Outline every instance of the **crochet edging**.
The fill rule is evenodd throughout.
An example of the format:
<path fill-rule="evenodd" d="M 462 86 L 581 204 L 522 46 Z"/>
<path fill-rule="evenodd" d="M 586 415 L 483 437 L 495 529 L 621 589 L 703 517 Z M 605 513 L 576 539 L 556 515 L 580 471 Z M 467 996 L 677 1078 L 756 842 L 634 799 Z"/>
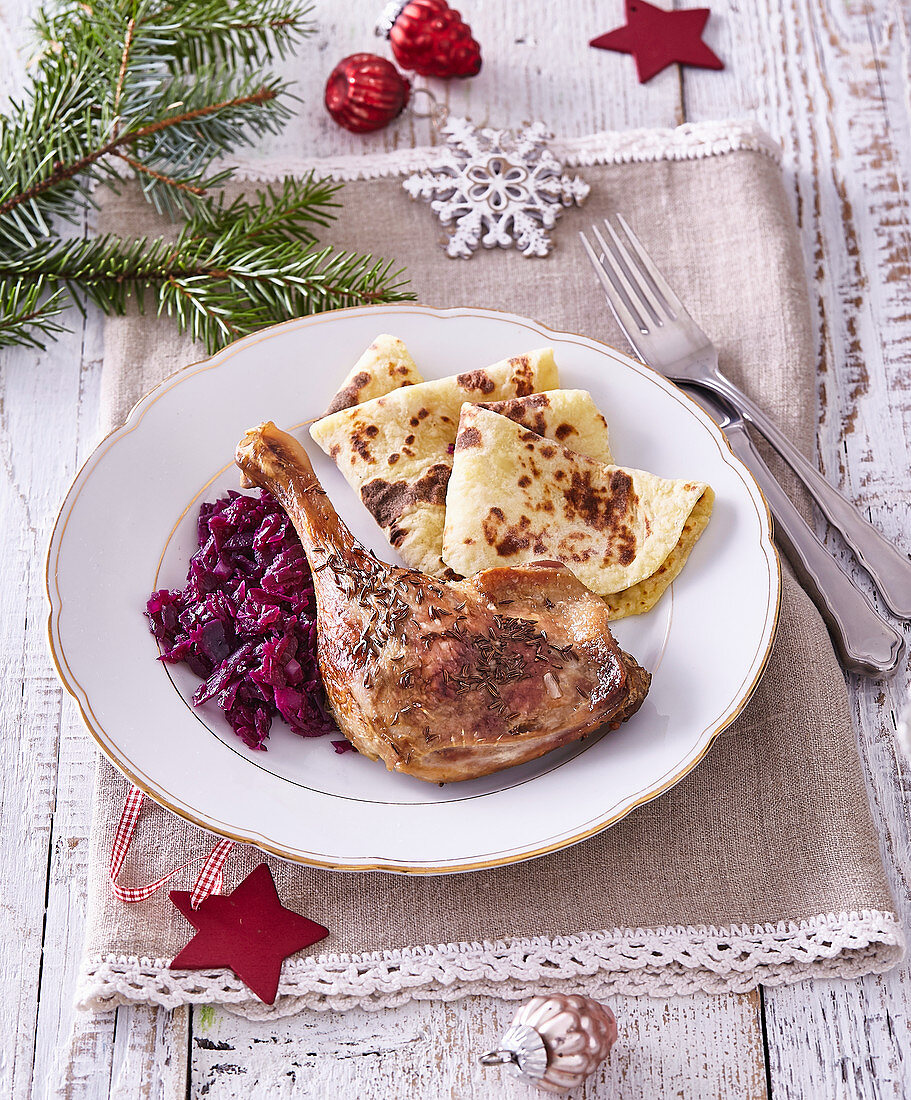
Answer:
<path fill-rule="evenodd" d="M 342 1011 L 350 1008 L 383 1009 L 413 1000 L 453 1000 L 475 993 L 511 1000 L 536 992 L 566 988 L 604 996 L 620 993 L 664 997 L 678 994 L 744 992 L 759 985 L 781 985 L 815 977 L 852 977 L 889 970 L 903 958 L 904 939 L 894 913 L 864 910 L 754 926 L 685 926 L 651 929 L 620 929 L 562 937 L 536 937 L 474 943 L 455 943 L 360 954 L 333 954 L 286 961 L 275 1005 L 267 1006 L 254 999 L 231 971 L 169 971 L 166 960 L 109 955 L 90 958 L 84 963 L 77 1003 L 84 1009 L 104 1010 L 131 1003 L 157 1004 L 170 1009 L 185 1004 L 216 1004 L 251 1018 L 290 1015 L 305 1009 Z"/>

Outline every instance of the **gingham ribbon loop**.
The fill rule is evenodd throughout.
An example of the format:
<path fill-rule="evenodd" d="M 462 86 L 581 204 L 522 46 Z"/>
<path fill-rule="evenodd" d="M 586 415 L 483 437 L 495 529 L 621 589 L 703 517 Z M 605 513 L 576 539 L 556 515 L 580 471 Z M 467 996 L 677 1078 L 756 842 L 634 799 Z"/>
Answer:
<path fill-rule="evenodd" d="M 221 894 L 223 887 L 223 866 L 234 844 L 231 840 L 226 839 L 219 842 L 208 855 L 194 886 L 191 896 L 191 907 L 195 909 L 211 894 Z"/>
<path fill-rule="evenodd" d="M 130 846 L 144 802 L 144 793 L 134 785 L 129 791 L 113 842 L 110 865 L 110 877 L 112 893 L 121 902 L 130 904 L 146 900 L 175 875 L 197 861 L 192 860 L 169 872 L 153 882 L 140 887 L 128 887 L 120 885 L 117 881 Z M 223 866 L 235 842 L 226 839 L 219 842 L 208 855 L 193 888 L 191 902 L 192 908 L 198 908 L 202 901 L 213 893 L 221 893 L 223 885 Z"/>

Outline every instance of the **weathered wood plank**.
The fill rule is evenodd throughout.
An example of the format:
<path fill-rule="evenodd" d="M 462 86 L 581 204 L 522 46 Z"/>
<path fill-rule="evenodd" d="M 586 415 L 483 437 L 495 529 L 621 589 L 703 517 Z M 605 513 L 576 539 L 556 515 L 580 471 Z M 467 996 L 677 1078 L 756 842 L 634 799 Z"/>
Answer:
<path fill-rule="evenodd" d="M 96 749 L 69 697 L 61 692 L 57 787 L 53 810 L 42 948 L 43 957 L 33 1072 L 35 1093 L 57 1089 L 70 1100 L 100 1100 L 111 1095 L 154 1099 L 185 1095 L 187 1084 L 187 1015 L 144 1009 L 122 1009 L 116 1014 L 86 1014 L 75 1010 L 73 1003 L 84 937 L 88 843 Z M 74 470 L 89 456 L 99 440 L 98 410 L 103 352 L 103 318 L 92 310 L 82 327 L 79 358 L 74 365 L 78 372 L 78 401 L 76 406 Z M 65 472 L 58 487 L 58 504 L 65 492 L 72 473 Z M 56 345 L 46 354 L 67 360 L 67 348 Z M 44 544 L 49 536 L 49 529 L 41 535 Z"/>
<path fill-rule="evenodd" d="M 766 1023 L 769 1040 L 769 1069 L 773 1097 L 827 1096 L 847 1100 L 903 1100 L 911 1094 L 911 1068 L 908 1064 L 908 1035 L 911 1030 L 911 981 L 906 968 L 888 977 L 862 979 L 856 982 L 818 982 L 808 992 L 802 987 L 777 991 L 766 999 Z"/>
<path fill-rule="evenodd" d="M 141 1006 L 118 1009 L 114 1037 L 113 1062 L 110 1084 L 110 1100 L 173 1100 L 186 1096 L 190 1009 L 185 1007 L 169 1012 Z"/>
<path fill-rule="evenodd" d="M 36 1093 L 59 1088 L 63 1095 L 74 1100 L 103 1100 L 109 1093 L 114 1017 L 108 1014 L 93 1016 L 76 1012 L 73 1002 L 84 937 L 89 824 L 96 751 L 69 697 L 63 696 L 60 719 L 57 790 L 53 813 L 43 943 L 44 966 L 42 970 L 33 1073 Z M 80 395 L 76 425 L 76 467 L 82 463 L 97 443 L 97 411 L 102 355 L 102 320 L 93 312 L 85 323 L 78 367 Z"/>
<path fill-rule="evenodd" d="M 0 681 L 0 710 L 4 735 L 0 739 L 0 768 L 4 777 L 0 798 L 0 881 L 3 885 L 4 920 L 0 925 L 0 990 L 12 1041 L 4 1044 L 0 1061 L 0 1095 L 18 1098 L 29 1094 L 36 1037 L 38 992 L 45 970 L 49 973 L 59 960 L 44 957 L 45 895 L 51 849 L 51 824 L 57 792 L 59 736 L 62 695 L 44 640 L 45 621 L 44 564 L 46 542 L 64 487 L 74 473 L 77 446 L 74 410 L 79 402 L 79 366 L 83 327 L 77 324 L 75 332 L 62 337 L 55 357 L 43 357 L 31 352 L 6 353 L 0 373 L 0 528 L 4 533 L 4 551 L 0 558 L 0 646 L 5 674 Z"/>
<path fill-rule="evenodd" d="M 911 191 L 911 73 L 908 66 L 911 14 L 905 4 L 888 2 L 844 4 L 774 0 L 766 5 L 720 5 L 728 69 L 719 82 L 695 73 L 685 84 L 688 110 L 717 111 L 734 103 L 757 113 L 784 145 L 816 304 L 820 413 L 818 442 L 821 467 L 858 502 L 890 538 L 911 551 L 911 507 L 907 487 L 911 433 L 911 380 L 907 358 L 911 327 L 907 290 L 911 261 L 908 196 Z M 893 1097 L 911 1092 L 908 1052 L 911 982 L 907 967 L 894 974 L 850 983 L 816 983 L 766 992 L 766 1023 L 773 1096 Z M 888 682 L 851 677 L 850 690 L 868 788 L 896 898 L 907 922 L 910 915 L 908 873 L 911 830 L 908 765 L 897 760 L 893 736 L 895 715 L 908 689 L 908 663 Z M 860 583 L 873 594 L 869 580 L 834 535 L 828 543 Z M 764 66 L 761 84 L 749 81 Z"/>
<path fill-rule="evenodd" d="M 474 997 L 454 1003 L 413 1003 L 383 1014 L 355 1010 L 341 1015 L 312 1013 L 284 1020 L 251 1022 L 213 1009 L 194 1010 L 192 1045 L 192 1096 L 216 1100 L 232 1100 L 261 1095 L 280 1100 L 298 1098 L 372 1097 L 432 1100 L 508 1095 L 516 1100 L 532 1100 L 542 1093 L 513 1080 L 503 1069 L 481 1067 L 478 1055 L 493 1048 L 518 1006 L 490 999 Z M 618 1016 L 620 1037 L 611 1056 L 577 1094 L 581 1100 L 685 1096 L 690 1100 L 708 1100 L 723 1096 L 754 1100 L 766 1097 L 766 1080 L 759 1017 L 759 995 L 662 999 L 616 997 L 611 1003 Z"/>
<path fill-rule="evenodd" d="M 0 3 L 0 110 L 10 96 L 18 94 L 21 89 L 25 75 L 30 48 L 30 29 L 33 10 L 38 6 L 29 0 L 25 3 Z"/>

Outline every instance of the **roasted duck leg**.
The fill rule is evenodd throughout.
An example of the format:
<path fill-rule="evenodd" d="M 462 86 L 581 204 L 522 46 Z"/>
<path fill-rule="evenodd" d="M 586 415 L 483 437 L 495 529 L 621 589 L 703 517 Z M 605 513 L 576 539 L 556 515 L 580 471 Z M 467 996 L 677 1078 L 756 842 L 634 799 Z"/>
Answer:
<path fill-rule="evenodd" d="M 313 574 L 316 598 L 319 665 L 339 727 L 362 754 L 385 762 L 387 768 L 439 783 L 474 778 L 533 759 L 609 724 L 613 728 L 636 712 L 648 689 L 651 676 L 618 647 L 609 630 L 607 607 L 559 563 L 537 562 L 521 567 L 492 568 L 460 582 L 441 582 L 414 570 L 386 565 L 360 544 L 340 519 L 321 486 L 300 443 L 268 422 L 247 433 L 238 446 L 235 460 L 248 482 L 271 491 L 287 512 L 299 534 Z"/>

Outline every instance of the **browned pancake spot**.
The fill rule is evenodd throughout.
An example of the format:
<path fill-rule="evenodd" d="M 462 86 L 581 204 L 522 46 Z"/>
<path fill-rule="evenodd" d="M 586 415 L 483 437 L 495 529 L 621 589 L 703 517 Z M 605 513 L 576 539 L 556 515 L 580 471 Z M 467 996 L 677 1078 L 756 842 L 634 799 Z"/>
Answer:
<path fill-rule="evenodd" d="M 590 470 L 573 470 L 571 477 L 571 485 L 564 490 L 564 515 L 571 521 L 578 518 L 596 530 L 604 532 L 607 537 L 608 556 L 622 565 L 628 565 L 634 560 L 636 551 L 636 536 L 625 521 L 633 513 L 639 502 L 631 477 L 625 471 L 617 470 L 612 472 L 606 484 L 595 484 Z"/>
<path fill-rule="evenodd" d="M 403 512 L 408 503 L 411 486 L 405 481 L 391 483 L 378 478 L 365 483 L 360 490 L 362 501 L 382 528 L 390 527 Z"/>
<path fill-rule="evenodd" d="M 510 398 L 502 401 L 483 404 L 481 407 L 498 412 L 511 418 L 516 413 L 520 414 L 529 409 L 542 409 L 550 406 L 549 398 L 546 393 L 538 393 L 522 398 Z"/>
<path fill-rule="evenodd" d="M 358 372 L 343 389 L 336 394 L 326 411 L 325 416 L 353 406 L 359 403 L 359 397 L 361 390 L 370 382 L 370 375 L 365 372 Z"/>
<path fill-rule="evenodd" d="M 495 384 L 492 378 L 483 370 L 476 370 L 458 375 L 456 379 L 458 385 L 465 389 L 472 390 L 476 390 L 486 394 L 493 392 Z"/>
<path fill-rule="evenodd" d="M 509 361 L 512 374 L 512 379 L 516 387 L 516 392 L 519 397 L 525 397 L 534 392 L 534 374 L 528 356 L 513 357 Z"/>
<path fill-rule="evenodd" d="M 528 548 L 530 544 L 530 540 L 526 537 L 521 536 L 511 530 L 504 533 L 500 541 L 496 546 L 497 553 L 502 556 L 508 556 Z"/>
<path fill-rule="evenodd" d="M 446 488 L 451 471 L 448 465 L 434 464 L 414 483 L 406 481 L 392 482 L 377 478 L 365 483 L 360 490 L 362 501 L 380 525 L 385 528 L 391 527 L 406 510 L 420 503 L 436 504 L 441 506 L 445 504 Z"/>
<path fill-rule="evenodd" d="M 430 467 L 413 486 L 415 501 L 441 505 L 445 504 L 446 489 L 451 472 L 451 468 L 448 464 L 438 463 Z"/>
<path fill-rule="evenodd" d="M 495 549 L 498 555 L 507 557 L 532 548 L 535 554 L 546 553 L 546 546 L 542 538 L 543 532 L 534 532 L 531 528 L 531 522 L 528 516 L 522 515 L 517 524 L 505 525 L 505 516 L 500 508 L 492 506 L 482 524 L 482 528 L 487 544 Z"/>
<path fill-rule="evenodd" d="M 569 424 L 564 422 L 555 429 L 554 434 L 557 440 L 562 442 L 564 440 L 570 435 L 576 432 L 576 428 Z"/>
<path fill-rule="evenodd" d="M 505 416 L 520 425 L 528 428 L 540 435 L 544 434 L 547 428 L 545 410 L 551 406 L 548 396 L 544 393 L 536 393 L 524 398 L 513 398 L 501 401 L 484 404 L 481 407 Z"/>
<path fill-rule="evenodd" d="M 357 429 L 350 434 L 350 441 L 352 449 L 365 463 L 373 464 L 375 461 L 365 439 Z"/>
<path fill-rule="evenodd" d="M 482 438 L 478 429 L 474 427 L 468 427 L 459 432 L 454 449 L 458 451 L 472 447 L 480 446 L 482 442 Z"/>
<path fill-rule="evenodd" d="M 518 486 L 522 488 L 528 488 L 532 483 L 532 479 L 528 475 L 524 475 L 518 479 Z"/>

